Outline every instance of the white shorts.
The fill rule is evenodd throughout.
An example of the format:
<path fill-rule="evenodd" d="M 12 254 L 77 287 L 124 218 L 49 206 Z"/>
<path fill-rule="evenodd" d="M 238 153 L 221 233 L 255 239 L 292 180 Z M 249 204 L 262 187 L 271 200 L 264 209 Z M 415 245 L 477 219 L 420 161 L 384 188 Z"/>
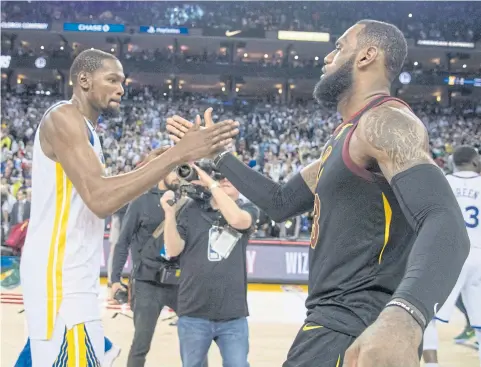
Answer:
<path fill-rule="evenodd" d="M 454 310 L 457 299 L 461 294 L 472 328 L 481 328 L 481 249 L 475 248 L 472 247 L 469 255 L 463 267 L 459 277 L 451 293 L 446 301 L 436 315 L 435 318 L 443 322 L 449 322 L 451 316 Z"/>
<path fill-rule="evenodd" d="M 100 367 L 103 361 L 105 344 L 104 339 L 104 332 L 102 324 L 100 320 L 75 325 L 69 330 L 67 330 L 65 323 L 59 315 L 56 320 L 52 338 L 49 340 L 42 340 L 30 339 L 30 343 L 32 362 L 32 367 L 96 367 Z"/>

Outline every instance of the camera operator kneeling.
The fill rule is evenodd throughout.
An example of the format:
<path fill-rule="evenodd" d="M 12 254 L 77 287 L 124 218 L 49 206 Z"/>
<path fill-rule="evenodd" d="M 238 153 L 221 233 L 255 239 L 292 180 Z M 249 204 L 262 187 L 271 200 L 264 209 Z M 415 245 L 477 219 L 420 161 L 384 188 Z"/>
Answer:
<path fill-rule="evenodd" d="M 168 202 L 174 197 L 174 192 L 167 192 L 161 200 L 165 213 L 164 239 L 167 256 L 180 256 L 181 273 L 178 294 L 178 331 L 183 367 L 200 367 L 206 356 L 213 340 L 217 343 L 225 366 L 234 367 L 249 367 L 248 358 L 249 342 L 247 318 L 248 314 L 247 297 L 246 246 L 258 216 L 258 209 L 250 204 L 244 204 L 239 201 L 239 192 L 225 179 L 220 179 L 218 183 L 205 172 L 194 166 L 200 179 L 191 183 L 203 186 L 210 191 L 212 196 L 209 201 L 193 200 L 186 204 L 177 218 L 175 216 L 175 206 L 170 206 Z"/>
<path fill-rule="evenodd" d="M 179 180 L 175 172 L 172 172 L 155 187 L 145 193 L 130 203 L 128 207 L 121 226 L 119 238 L 113 254 L 113 268 L 111 277 L 113 298 L 118 299 L 123 287 L 120 282 L 122 271 L 127 260 L 129 248 L 131 248 L 133 267 L 130 279 L 131 303 L 135 331 L 127 362 L 128 367 L 143 367 L 151 344 L 158 318 L 165 305 L 176 310 L 177 302 L 177 288 L 178 279 L 174 280 L 178 262 L 173 258 L 171 262 L 164 258 L 163 237 L 164 212 L 160 204 L 160 199 L 167 190 L 178 190 Z"/>

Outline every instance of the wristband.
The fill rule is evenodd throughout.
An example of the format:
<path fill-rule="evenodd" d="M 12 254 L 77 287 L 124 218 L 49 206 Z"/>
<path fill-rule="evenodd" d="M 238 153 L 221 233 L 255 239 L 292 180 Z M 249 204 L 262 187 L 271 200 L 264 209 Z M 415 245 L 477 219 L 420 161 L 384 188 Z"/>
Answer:
<path fill-rule="evenodd" d="M 410 303 L 400 298 L 396 298 L 387 303 L 385 307 L 386 308 L 391 307 L 393 306 L 401 308 L 408 312 L 420 326 L 423 331 L 425 330 L 426 326 L 426 321 L 424 317 L 421 312 Z"/>
<path fill-rule="evenodd" d="M 215 167 L 217 167 L 220 162 L 225 155 L 229 153 L 227 150 L 225 151 L 223 151 L 216 156 L 213 161 Z"/>

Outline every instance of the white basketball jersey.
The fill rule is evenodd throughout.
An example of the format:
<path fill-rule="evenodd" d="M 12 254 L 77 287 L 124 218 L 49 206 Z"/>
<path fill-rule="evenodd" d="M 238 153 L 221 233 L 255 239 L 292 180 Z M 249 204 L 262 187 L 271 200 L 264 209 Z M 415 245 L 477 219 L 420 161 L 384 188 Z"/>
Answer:
<path fill-rule="evenodd" d="M 481 176 L 475 172 L 469 171 L 460 171 L 446 176 L 447 179 L 454 193 L 463 213 L 465 223 L 472 247 L 481 249 Z"/>
<path fill-rule="evenodd" d="M 36 132 L 33 151 L 32 174 L 32 197 L 30 218 L 27 235 L 21 259 L 21 277 L 29 334 L 32 339 L 50 339 L 59 312 L 69 328 L 78 323 L 100 319 L 98 296 L 100 287 L 99 276 L 104 230 L 104 220 L 97 217 L 86 205 L 63 170 L 62 166 L 45 155 L 40 145 L 39 128 Z M 90 129 L 89 136 L 91 146 L 103 164 L 101 144 L 92 124 L 86 119 L 86 129 Z M 46 113 L 60 105 L 71 102 L 63 101 L 51 107 Z"/>

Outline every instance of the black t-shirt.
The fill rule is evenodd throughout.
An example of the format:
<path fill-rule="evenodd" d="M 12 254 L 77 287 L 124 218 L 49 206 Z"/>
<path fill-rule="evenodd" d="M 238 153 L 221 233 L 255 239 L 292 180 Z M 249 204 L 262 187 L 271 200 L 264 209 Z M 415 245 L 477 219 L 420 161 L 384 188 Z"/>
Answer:
<path fill-rule="evenodd" d="M 241 237 L 228 257 L 219 261 L 215 259 L 209 248 L 209 232 L 214 222 L 218 221 L 221 217 L 218 211 L 204 209 L 195 201 L 190 201 L 177 219 L 179 235 L 185 240 L 185 247 L 180 256 L 181 275 L 178 293 L 178 315 L 202 318 L 214 321 L 224 321 L 248 316 L 247 293 L 246 248 L 251 231 L 238 231 L 243 233 Z M 240 203 L 240 208 L 248 212 L 252 217 L 252 223 L 254 227 L 258 217 L 258 209 L 251 204 Z"/>

